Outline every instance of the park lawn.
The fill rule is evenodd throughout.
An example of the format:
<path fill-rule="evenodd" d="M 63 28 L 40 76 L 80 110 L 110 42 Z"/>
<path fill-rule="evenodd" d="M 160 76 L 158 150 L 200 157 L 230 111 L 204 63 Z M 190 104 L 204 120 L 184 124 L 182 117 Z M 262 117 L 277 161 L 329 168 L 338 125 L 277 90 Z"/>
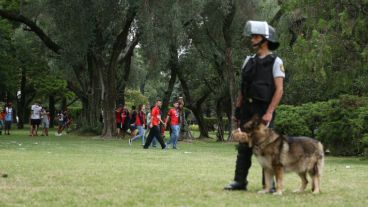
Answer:
<path fill-rule="evenodd" d="M 312 196 L 309 185 L 307 193 L 295 194 L 291 191 L 299 186 L 298 176 L 294 174 L 288 174 L 285 179 L 285 186 L 286 190 L 283 196 L 263 195 L 255 193 L 261 188 L 261 170 L 255 158 L 249 176 L 249 191 L 233 192 L 222 191 L 223 187 L 233 179 L 236 154 L 234 143 L 217 143 L 213 140 L 186 142 L 179 142 L 179 150 L 162 150 L 158 148 L 143 150 L 139 139 L 130 147 L 127 140 L 103 140 L 97 137 L 85 137 L 73 135 L 54 136 L 30 138 L 27 134 L 27 130 L 16 130 L 10 136 L 0 135 L 0 172 L 9 174 L 7 178 L 0 178 L 0 206 L 125 206 L 196 206 L 200 207 L 209 206 L 338 206 L 368 206 L 368 161 L 357 158 L 349 158 L 327 157 L 322 182 L 322 194 Z"/>

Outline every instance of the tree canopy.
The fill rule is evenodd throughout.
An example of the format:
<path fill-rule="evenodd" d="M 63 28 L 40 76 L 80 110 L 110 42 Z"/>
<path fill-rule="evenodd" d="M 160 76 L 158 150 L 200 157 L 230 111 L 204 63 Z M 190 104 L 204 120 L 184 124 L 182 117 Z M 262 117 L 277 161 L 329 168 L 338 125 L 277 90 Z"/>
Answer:
<path fill-rule="evenodd" d="M 361 96 L 368 96 L 368 38 L 366 25 L 368 21 L 368 2 L 364 0 L 351 1 L 347 0 L 280 0 L 276 1 L 266 0 L 193 0 L 189 1 L 171 0 L 156 1 L 152 0 L 127 0 L 121 1 L 107 0 L 76 0 L 72 1 L 44 0 L 40 1 L 16 0 L 0 0 L 0 97 L 3 101 L 16 99 L 18 105 L 25 109 L 35 99 L 40 99 L 51 106 L 65 107 L 65 102 L 72 102 L 77 99 L 82 111 L 79 121 L 84 125 L 93 128 L 100 127 L 102 136 L 108 137 L 115 136 L 114 109 L 117 104 L 153 103 L 158 97 L 164 100 L 163 111 L 167 111 L 171 101 L 183 95 L 185 101 L 185 106 L 192 111 L 198 123 L 202 138 L 208 136 L 208 130 L 205 123 L 205 117 L 227 118 L 229 127 L 235 125 L 231 122 L 235 107 L 235 100 L 239 85 L 239 78 L 240 67 L 245 57 L 253 52 L 246 38 L 242 35 L 244 25 L 247 20 L 266 20 L 278 31 L 281 47 L 275 53 L 283 59 L 286 70 L 285 91 L 282 103 L 298 105 L 310 102 L 325 101 L 346 94 Z M 101 112 L 104 120 L 102 127 L 99 120 Z M 17 96 L 18 90 L 24 95 L 22 100 Z M 23 121 L 27 115 L 23 112 Z"/>

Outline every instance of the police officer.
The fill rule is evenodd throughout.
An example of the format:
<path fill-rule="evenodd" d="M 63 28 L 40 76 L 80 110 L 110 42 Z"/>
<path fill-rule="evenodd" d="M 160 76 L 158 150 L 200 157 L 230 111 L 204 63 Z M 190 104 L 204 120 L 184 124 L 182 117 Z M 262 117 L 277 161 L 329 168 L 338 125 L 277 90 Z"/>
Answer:
<path fill-rule="evenodd" d="M 273 127 L 273 123 L 275 110 L 281 99 L 283 94 L 283 82 L 285 73 L 282 60 L 270 51 L 279 48 L 279 43 L 277 40 L 275 29 L 266 22 L 256 21 L 249 21 L 245 24 L 244 35 L 251 38 L 251 43 L 253 48 L 257 53 L 246 58 L 241 69 L 241 89 L 237 99 L 237 106 L 235 116 L 241 126 L 252 118 L 253 115 L 258 114 L 262 119 L 264 123 L 269 125 L 269 127 Z M 226 190 L 247 190 L 247 179 L 248 171 L 251 166 L 252 149 L 247 144 L 239 143 L 238 148 L 234 181 L 223 188 Z"/>

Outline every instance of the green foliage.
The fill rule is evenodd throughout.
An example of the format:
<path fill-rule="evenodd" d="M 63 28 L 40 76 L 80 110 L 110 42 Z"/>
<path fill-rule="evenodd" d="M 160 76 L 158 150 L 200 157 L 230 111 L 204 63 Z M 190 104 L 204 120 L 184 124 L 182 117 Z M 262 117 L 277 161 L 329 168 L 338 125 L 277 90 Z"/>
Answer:
<path fill-rule="evenodd" d="M 368 98 L 363 98 L 351 96 L 341 96 L 339 100 L 331 102 L 331 108 L 327 111 L 326 116 L 327 121 L 321 124 L 318 130 L 317 135 L 320 140 L 325 143 L 330 150 L 335 154 L 344 155 L 354 155 L 363 153 L 363 146 L 364 148 L 363 138 L 368 131 L 368 112 Z"/>
<path fill-rule="evenodd" d="M 15 55 L 11 39 L 13 30 L 11 24 L 6 21 L 7 20 L 0 19 L 0 49 L 1 47 L 0 54 L 0 86 L 1 92 L 16 90 L 17 86 L 17 66 L 18 64 Z M 0 92 L 0 96 L 3 96 L 2 95 Z"/>
<path fill-rule="evenodd" d="M 366 96 L 368 93 L 367 81 L 368 83 L 368 71 L 367 50 L 368 40 L 366 23 L 368 20 L 368 16 L 366 10 L 368 3 L 364 1 L 332 0 L 330 1 L 308 0 L 290 0 L 282 2 L 282 7 L 286 13 L 283 19 L 287 24 L 279 30 L 282 41 L 288 41 L 290 45 L 290 31 L 293 31 L 297 41 L 291 47 L 281 47 L 279 51 L 284 60 L 287 76 L 285 87 L 285 95 L 284 102 L 290 104 L 300 104 L 308 102 L 325 101 L 337 97 L 342 94 L 349 94 L 361 96 Z"/>
<path fill-rule="evenodd" d="M 146 97 L 139 92 L 141 91 L 133 90 L 128 89 L 125 93 L 125 98 L 126 102 L 125 104 L 130 107 L 133 106 L 139 107 L 137 106 L 140 104 L 147 104 L 148 102 L 148 101 L 147 97 Z"/>
<path fill-rule="evenodd" d="M 206 127 L 209 131 L 215 131 L 218 129 L 216 128 L 218 125 L 218 119 L 216 118 L 209 117 L 205 117 L 204 120 Z M 223 118 L 222 120 L 223 124 L 225 130 L 230 128 L 229 125 L 228 119 L 227 118 Z"/>
<path fill-rule="evenodd" d="M 280 106 L 277 111 L 276 118 L 276 130 L 282 134 L 291 135 L 302 135 L 311 136 L 311 132 L 308 128 L 305 120 L 299 113 L 300 107 L 296 107 L 284 105 L 285 106 Z"/>
<path fill-rule="evenodd" d="M 76 118 L 77 120 L 78 116 L 79 118 L 82 112 L 82 108 L 80 107 L 68 107 L 68 111 L 72 118 L 73 119 L 75 120 Z"/>
<path fill-rule="evenodd" d="M 325 148 L 330 150 L 332 154 L 339 155 L 358 155 L 363 153 L 364 149 L 367 145 L 368 121 L 368 98 L 344 95 L 337 99 L 331 100 L 326 102 L 310 103 L 299 106 L 293 106 L 283 105 L 278 108 L 276 118 L 276 130 L 283 134 L 292 135 L 300 135 L 316 137 L 319 140 L 324 144 Z"/>

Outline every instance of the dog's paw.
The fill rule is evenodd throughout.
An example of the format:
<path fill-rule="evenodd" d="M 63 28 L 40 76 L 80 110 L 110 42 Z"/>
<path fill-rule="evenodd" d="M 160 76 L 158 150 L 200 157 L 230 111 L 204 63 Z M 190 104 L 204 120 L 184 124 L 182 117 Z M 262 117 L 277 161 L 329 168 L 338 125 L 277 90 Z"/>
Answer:
<path fill-rule="evenodd" d="M 282 196 L 283 192 L 282 194 L 282 191 L 277 191 L 279 192 L 274 192 L 273 195 L 278 196 Z"/>
<path fill-rule="evenodd" d="M 266 194 L 270 191 L 264 190 L 260 190 L 262 191 L 259 191 L 256 193 L 261 194 Z"/>
<path fill-rule="evenodd" d="M 314 192 L 313 190 L 313 194 L 320 194 L 320 191 L 319 190 L 315 190 Z"/>

